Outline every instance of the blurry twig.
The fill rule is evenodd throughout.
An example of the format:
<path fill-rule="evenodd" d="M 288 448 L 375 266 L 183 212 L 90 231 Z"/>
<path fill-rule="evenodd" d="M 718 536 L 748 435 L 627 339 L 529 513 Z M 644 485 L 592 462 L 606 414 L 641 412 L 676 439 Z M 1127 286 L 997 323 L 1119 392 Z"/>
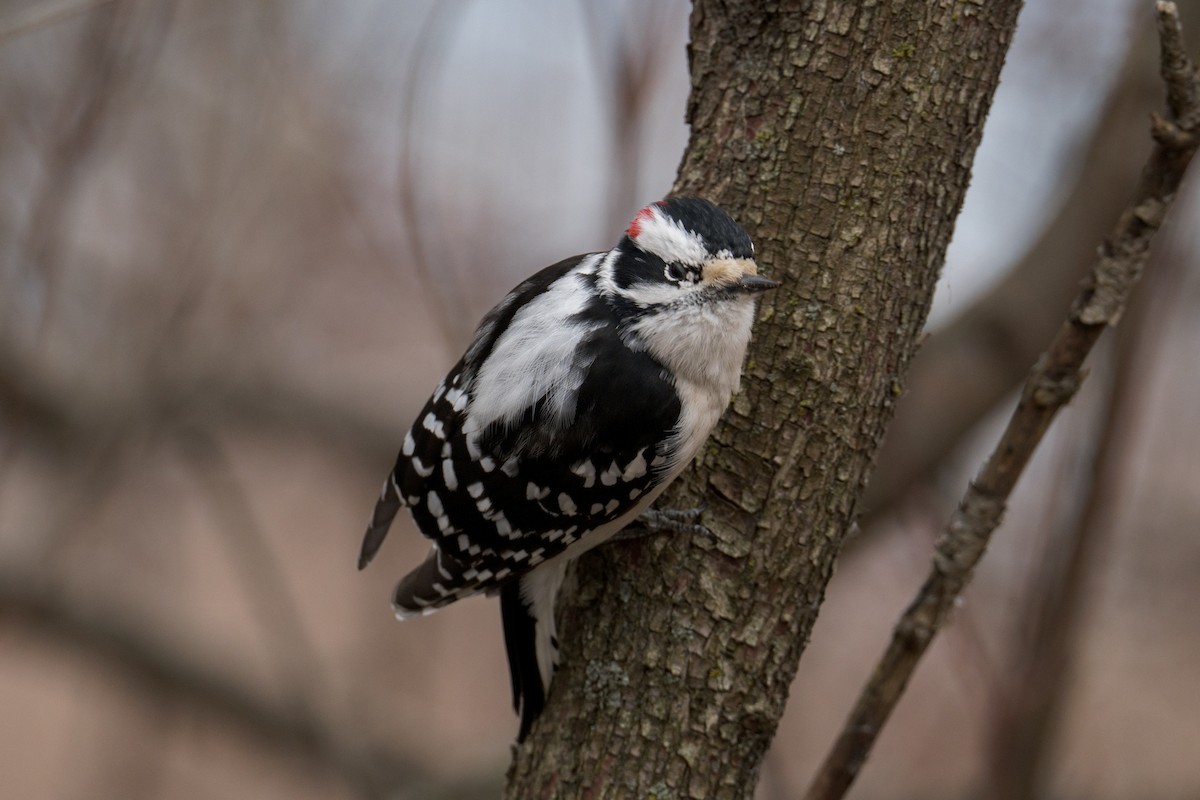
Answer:
<path fill-rule="evenodd" d="M 395 796 L 397 789 L 423 782 L 421 770 L 415 763 L 382 746 L 358 749 L 348 746 L 316 716 L 293 708 L 284 709 L 263 701 L 257 694 L 217 671 L 207 669 L 169 647 L 120 622 L 120 615 L 90 599 L 85 603 L 74 603 L 38 584 L 12 573 L 11 567 L 0 578 L 0 622 L 13 620 L 32 625 L 38 634 L 50 636 L 86 653 L 91 663 L 97 660 L 124 673 L 139 690 L 193 703 L 205 712 L 229 721 L 241 731 L 272 746 L 303 755 L 313 765 L 337 773 L 365 797 Z"/>
<path fill-rule="evenodd" d="M 965 494 L 937 544 L 932 569 L 920 591 L 894 629 L 892 639 L 806 795 L 806 800 L 834 800 L 842 798 L 864 763 L 880 731 L 898 701 L 922 654 L 945 622 L 955 602 L 968 581 L 1004 511 L 1008 497 L 1056 413 L 1071 399 L 1084 377 L 1083 362 L 1104 330 L 1118 321 L 1131 290 L 1141 274 L 1153 236 L 1159 228 L 1195 152 L 1200 131 L 1200 79 L 1185 50 L 1176 6 L 1170 2 L 1156 3 L 1161 50 L 1162 76 L 1168 88 L 1169 118 L 1154 116 L 1152 131 L 1156 144 L 1134 197 L 1101 250 L 1100 257 L 1059 332 L 1030 375 L 1017 406 L 995 450 Z"/>
<path fill-rule="evenodd" d="M 180 446 L 207 494 L 217 522 L 216 526 L 235 569 L 258 617 L 259 629 L 287 692 L 289 705 L 300 715 L 315 714 L 316 701 L 323 697 L 318 690 L 329 685 L 317 648 L 304 626 L 298 605 L 272 552 L 262 527 L 257 521 L 246 493 L 236 477 L 230 460 L 218 437 L 212 431 L 193 428 L 181 433 Z M 355 740 L 364 736 L 356 726 L 344 731 L 339 749 L 354 748 Z"/>
<path fill-rule="evenodd" d="M 102 6 L 114 3 L 121 0 L 86 0 L 77 2 L 44 2 L 13 14 L 13 18 L 0 22 L 0 42 L 35 31 L 76 15 L 90 11 Z"/>
<path fill-rule="evenodd" d="M 158 28 L 141 24 L 139 8 L 127 0 L 111 0 L 87 7 L 101 9 L 85 32 L 77 72 L 69 82 L 72 90 L 63 104 L 43 154 L 45 179 L 33 198 L 24 240 L 25 274 L 39 285 L 42 299 L 36 324 L 29 326 L 37 335 L 38 344 L 44 344 L 57 303 L 70 237 L 66 235 L 73 203 L 85 171 L 98 150 L 107 129 L 123 118 L 112 110 L 150 70 L 149 62 L 158 56 L 156 48 L 140 46 L 147 41 L 160 47 L 175 10 L 175 0 L 163 0 L 146 6 L 145 16 L 154 21 Z M 12 334 L 0 327 L 0 333 Z"/>
<path fill-rule="evenodd" d="M 991 774 L 983 797 L 997 799 L 1046 797 L 1046 765 L 1071 678 L 1072 650 L 1083 621 L 1092 571 L 1099 562 L 1114 520 L 1138 421 L 1145 418 L 1137 407 L 1145 396 L 1147 377 L 1165 339 L 1172 303 L 1179 297 L 1188 261 L 1178 255 L 1162 255 L 1161 251 L 1144 287 L 1130 305 L 1129 318 L 1117 338 L 1106 402 L 1098 428 L 1091 472 L 1083 489 L 1083 504 L 1071 527 L 1054 552 L 1041 559 L 1041 575 L 1023 617 L 1032 636 L 1018 652 L 1017 662 L 1004 672 L 1008 677 L 993 735 Z"/>
<path fill-rule="evenodd" d="M 124 476 L 122 454 L 129 443 L 117 435 L 103 435 L 110 432 L 104 431 L 93 440 L 76 441 L 73 448 L 57 440 L 50 451 L 55 458 L 59 479 L 52 488 L 58 501 L 46 503 L 41 525 L 32 538 L 37 548 L 30 560 L 40 569 L 51 570 L 54 561 L 86 528 L 86 520 L 97 512 L 112 495 Z"/>
<path fill-rule="evenodd" d="M 419 91 L 429 83 L 426 72 L 431 69 L 435 54 L 445 52 L 444 45 L 449 27 L 466 8 L 465 0 L 456 2 L 439 2 L 434 5 L 426 18 L 418 35 L 411 66 L 406 75 L 401 103 L 400 134 L 397 185 L 399 210 L 412 257 L 412 267 L 428 300 L 434 307 L 432 315 L 441 329 L 444 346 L 454 352 L 470 338 L 470 323 L 461 313 L 453 313 L 444 290 L 452 273 L 442 270 L 440 278 L 435 274 L 426 248 L 422 222 L 419 215 L 418 176 L 415 166 L 414 134 Z"/>
<path fill-rule="evenodd" d="M 631 6 L 635 13 L 618 15 L 607 20 L 600 18 L 608 9 L 602 4 L 585 0 L 579 6 L 589 22 L 583 38 L 609 100 L 609 131 L 613 157 L 610 170 L 607 230 L 619 231 L 644 200 L 638 196 L 641 167 L 641 131 L 654 83 L 661 76 L 664 57 L 676 51 L 667 45 L 667 38 L 680 30 L 678 26 L 667 24 L 672 7 L 669 3 L 650 3 Z M 599 34 L 612 26 L 617 30 L 610 40 Z"/>
<path fill-rule="evenodd" d="M 336 151 L 339 145 L 330 133 L 331 117 L 316 106 L 321 101 L 305 90 L 309 83 L 305 76 L 311 65 L 303 59 L 292 57 L 286 48 L 277 45 L 262 48 L 257 54 L 263 65 L 260 77 L 270 84 L 269 93 L 278 98 L 287 97 L 288 102 L 278 104 L 279 110 L 287 115 L 284 123 L 291 137 L 311 153 L 311 163 L 315 166 L 325 166 L 329 174 L 322 184 L 322 191 L 332 202 L 341 207 L 357 242 L 372 256 L 368 263 L 373 267 L 384 268 L 394 277 L 394 267 L 400 260 L 397 249 L 379 239 L 365 210 L 360 189 L 343 169 L 334 170 L 327 164 L 328 154 Z M 286 2 L 262 3 L 256 18 L 264 42 L 277 38 L 280 30 L 286 28 L 285 20 L 289 6 Z M 318 127 L 313 120 L 321 120 L 323 124 Z"/>
<path fill-rule="evenodd" d="M 321 668 L 316 649 L 305 629 L 300 614 L 246 496 L 235 476 L 228 457 L 216 436 L 208 431 L 193 429 L 181 434 L 180 446 L 208 496 L 217 522 L 216 527 L 229 553 L 229 560 L 238 573 L 259 618 L 259 631 L 268 643 L 274 640 L 268 650 L 273 656 L 290 694 L 289 700 L 299 710 L 307 710 L 310 705 L 314 687 L 325 682 L 320 680 Z"/>
<path fill-rule="evenodd" d="M 129 59 L 125 57 L 131 36 L 130 15 L 123 3 L 114 1 L 87 26 L 73 91 L 61 108 L 54 133 L 49 139 L 44 157 L 46 178 L 33 200 L 26 236 L 25 251 L 27 274 L 39 276 L 44 287 L 42 309 L 36 328 L 39 341 L 44 339 L 56 299 L 57 277 L 63 266 L 61 253 L 67 240 L 62 231 L 78 183 L 89 158 L 95 151 L 105 125 L 111 116 L 111 107 L 131 76 Z"/>

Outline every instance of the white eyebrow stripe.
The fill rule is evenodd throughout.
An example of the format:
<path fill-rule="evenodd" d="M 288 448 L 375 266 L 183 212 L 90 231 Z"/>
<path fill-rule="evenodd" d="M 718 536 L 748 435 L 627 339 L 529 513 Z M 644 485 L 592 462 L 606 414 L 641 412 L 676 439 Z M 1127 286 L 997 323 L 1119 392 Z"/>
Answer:
<path fill-rule="evenodd" d="M 651 213 L 639 219 L 639 233 L 634 241 L 642 249 L 659 257 L 668 263 L 676 262 L 688 265 L 698 266 L 709 257 L 703 239 L 697 234 L 684 228 L 679 222 L 667 216 L 656 206 L 651 206 Z"/>

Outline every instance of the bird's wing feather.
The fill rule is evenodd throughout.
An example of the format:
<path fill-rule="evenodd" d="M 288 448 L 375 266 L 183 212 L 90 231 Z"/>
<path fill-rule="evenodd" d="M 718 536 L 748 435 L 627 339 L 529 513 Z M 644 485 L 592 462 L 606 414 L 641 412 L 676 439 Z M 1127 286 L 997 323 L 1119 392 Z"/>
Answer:
<path fill-rule="evenodd" d="M 438 441 L 439 456 L 408 472 L 407 499 L 418 526 L 447 557 L 439 564 L 429 564 L 422 578 L 405 581 L 396 602 L 400 609 L 410 600 L 422 609 L 492 588 L 555 556 L 591 532 L 623 516 L 665 477 L 662 467 L 671 461 L 664 435 L 679 418 L 679 400 L 649 357 L 645 372 L 625 370 L 613 376 L 605 363 L 593 368 L 580 389 L 574 423 L 564 430 L 536 406 L 516 428 L 485 431 L 477 440 L 461 433 L 462 413 L 440 408 L 443 440 L 433 430 L 424 432 Z M 556 445 L 551 451 L 541 447 L 550 436 Z"/>
<path fill-rule="evenodd" d="M 449 403 L 446 399 L 447 385 L 455 377 L 464 384 L 472 382 L 482 363 L 486 361 L 500 336 L 507 330 L 517 312 L 531 300 L 544 292 L 549 285 L 577 266 L 588 256 L 582 255 L 566 259 L 542 270 L 523 282 L 506 295 L 481 321 L 465 354 L 422 409 L 415 424 L 406 436 L 404 444 L 377 501 L 361 547 L 358 565 L 361 570 L 374 558 L 385 538 L 399 509 L 408 503 L 409 498 L 417 496 L 427 474 L 425 466 L 440 457 L 440 442 L 420 424 L 433 413 L 435 417 L 448 416 L 459 396 L 452 395 Z"/>
<path fill-rule="evenodd" d="M 615 324 L 602 324 L 579 342 L 570 359 L 582 377 L 565 402 L 540 397 L 516 419 L 499 419 L 478 430 L 471 427 L 472 388 L 467 377 L 484 366 L 460 363 L 430 400 L 407 437 L 390 484 L 395 486 L 398 499 L 409 506 L 419 527 L 441 553 L 400 583 L 396 600 L 398 610 L 424 611 L 499 585 L 557 555 L 589 533 L 625 515 L 666 476 L 664 466 L 671 462 L 667 435 L 679 420 L 680 402 L 663 367 L 646 353 L 628 350 L 617 334 Z M 509 327 L 479 349 L 485 360 L 503 336 L 521 334 Z"/>

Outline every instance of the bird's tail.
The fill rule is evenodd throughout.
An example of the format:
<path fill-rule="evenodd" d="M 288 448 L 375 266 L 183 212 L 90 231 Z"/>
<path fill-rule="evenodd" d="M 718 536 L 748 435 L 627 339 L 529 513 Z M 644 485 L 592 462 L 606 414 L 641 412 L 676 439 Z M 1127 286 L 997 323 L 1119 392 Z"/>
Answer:
<path fill-rule="evenodd" d="M 397 616 L 402 619 L 429 614 L 455 601 L 477 594 L 486 588 L 477 570 L 464 564 L 445 552 L 435 544 L 422 564 L 400 580 L 394 592 L 393 607 Z"/>
<path fill-rule="evenodd" d="M 396 473 L 393 471 L 384 485 L 376 504 L 362 544 L 358 561 L 358 570 L 364 569 L 375 556 L 383 542 L 398 511 L 404 504 L 396 486 Z"/>
<path fill-rule="evenodd" d="M 517 742 L 524 741 L 533 723 L 542 712 L 558 660 L 558 643 L 556 638 L 554 613 L 557 593 L 562 581 L 565 564 L 549 562 L 519 578 L 506 584 L 500 590 L 501 612 L 512 688 L 514 709 L 521 716 Z"/>
<path fill-rule="evenodd" d="M 530 615 L 529 610 L 520 596 L 520 581 L 512 581 L 502 588 L 500 594 L 501 613 L 512 688 L 514 710 L 521 717 L 517 743 L 524 741 L 533 722 L 543 710 L 545 701 L 545 688 L 542 683 L 536 660 L 536 619 Z"/>

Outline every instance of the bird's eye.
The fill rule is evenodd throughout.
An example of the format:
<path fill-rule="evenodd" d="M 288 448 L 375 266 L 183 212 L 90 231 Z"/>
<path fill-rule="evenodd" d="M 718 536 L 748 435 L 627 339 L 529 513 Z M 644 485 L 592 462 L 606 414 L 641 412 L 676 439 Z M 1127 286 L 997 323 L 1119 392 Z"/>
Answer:
<path fill-rule="evenodd" d="M 670 280 L 678 282 L 682 282 L 687 277 L 688 273 L 687 269 L 682 265 L 678 263 L 671 263 L 667 265 L 667 275 Z"/>

